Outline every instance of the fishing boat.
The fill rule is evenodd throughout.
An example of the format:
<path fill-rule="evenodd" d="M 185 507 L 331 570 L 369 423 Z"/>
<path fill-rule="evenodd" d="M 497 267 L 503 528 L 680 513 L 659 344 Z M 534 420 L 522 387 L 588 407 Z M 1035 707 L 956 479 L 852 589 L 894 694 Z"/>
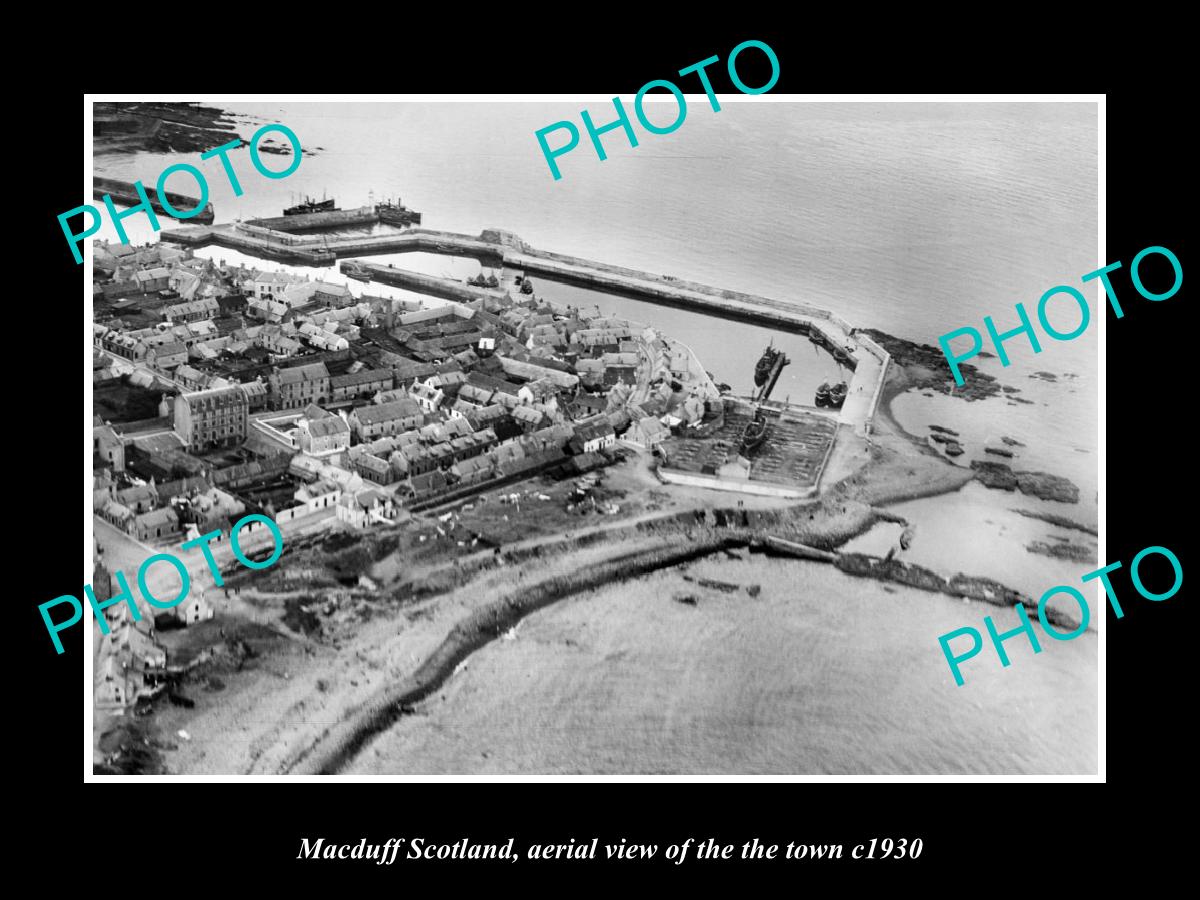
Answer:
<path fill-rule="evenodd" d="M 774 366 L 780 355 L 780 352 L 769 345 L 765 350 L 755 367 L 755 374 L 754 378 L 756 386 L 761 387 L 766 383 Z"/>
<path fill-rule="evenodd" d="M 407 207 L 401 202 L 399 197 L 393 202 L 388 198 L 374 207 L 381 222 L 387 224 L 404 226 L 421 224 L 422 214 Z"/>
<path fill-rule="evenodd" d="M 340 267 L 342 274 L 349 278 L 365 282 L 369 282 L 373 279 L 357 262 L 351 260 L 341 261 Z"/>
<path fill-rule="evenodd" d="M 832 390 L 828 382 L 823 382 L 818 388 L 815 395 L 815 405 L 818 407 L 827 407 L 831 405 L 832 401 Z"/>
<path fill-rule="evenodd" d="M 323 199 L 319 201 L 306 196 L 304 202 L 284 209 L 282 214 L 286 216 L 303 215 L 322 212 L 338 211 L 334 199 Z"/>
<path fill-rule="evenodd" d="M 743 434 L 740 449 L 741 455 L 748 456 L 762 445 L 769 433 L 769 422 L 761 407 L 756 410 L 754 419 L 748 424 Z"/>
<path fill-rule="evenodd" d="M 836 408 L 841 408 L 846 398 L 848 391 L 848 385 L 844 382 L 840 382 L 830 389 L 829 406 Z"/>

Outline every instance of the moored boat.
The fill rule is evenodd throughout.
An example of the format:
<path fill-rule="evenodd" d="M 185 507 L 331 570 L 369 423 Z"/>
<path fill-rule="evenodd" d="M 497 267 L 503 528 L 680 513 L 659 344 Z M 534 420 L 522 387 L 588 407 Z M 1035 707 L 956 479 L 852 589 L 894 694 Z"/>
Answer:
<path fill-rule="evenodd" d="M 765 384 L 781 353 L 771 346 L 767 346 L 755 367 L 755 373 L 754 378 L 756 386 L 761 387 Z"/>
<path fill-rule="evenodd" d="M 819 407 L 827 407 L 831 405 L 832 401 L 832 390 L 828 382 L 823 382 L 818 388 L 815 395 L 815 405 Z"/>
<path fill-rule="evenodd" d="M 848 392 L 848 387 L 845 382 L 841 382 L 831 388 L 829 402 L 830 406 L 837 408 L 842 407 Z"/>
<path fill-rule="evenodd" d="M 335 200 L 331 198 L 318 201 L 312 198 L 306 196 L 304 202 L 284 209 L 282 214 L 286 216 L 303 215 L 321 212 L 339 211 L 335 204 Z"/>
<path fill-rule="evenodd" d="M 398 198 L 395 202 L 386 200 L 376 205 L 375 209 L 381 221 L 386 224 L 405 226 L 421 224 L 421 214 L 403 205 Z"/>
<path fill-rule="evenodd" d="M 357 262 L 350 260 L 341 261 L 340 267 L 341 271 L 346 277 L 365 282 L 370 282 L 372 278 Z"/>
<path fill-rule="evenodd" d="M 756 411 L 754 419 L 747 426 L 743 434 L 740 449 L 741 455 L 747 456 L 763 444 L 769 432 L 769 422 L 761 408 Z"/>

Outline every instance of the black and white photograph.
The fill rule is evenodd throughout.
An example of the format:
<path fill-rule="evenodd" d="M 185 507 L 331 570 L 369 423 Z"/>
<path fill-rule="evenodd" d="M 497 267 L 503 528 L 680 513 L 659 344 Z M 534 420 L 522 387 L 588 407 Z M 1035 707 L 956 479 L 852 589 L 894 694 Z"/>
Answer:
<path fill-rule="evenodd" d="M 92 777 L 352 778 L 593 776 L 1102 777 L 1102 587 L 1102 529 L 1101 319 L 1116 330 L 1097 271 L 1103 258 L 1103 109 L 1095 97 L 802 99 L 792 94 L 704 93 L 692 76 L 682 95 L 395 97 L 88 98 L 92 195 L 59 224 L 90 290 L 91 372 L 85 411 L 91 436 L 90 590 L 45 606 L 46 644 L 87 632 Z M 1174 257 L 1153 252 L 1139 263 L 1146 291 L 1167 293 Z M 1122 303 L 1145 304 L 1123 281 Z"/>

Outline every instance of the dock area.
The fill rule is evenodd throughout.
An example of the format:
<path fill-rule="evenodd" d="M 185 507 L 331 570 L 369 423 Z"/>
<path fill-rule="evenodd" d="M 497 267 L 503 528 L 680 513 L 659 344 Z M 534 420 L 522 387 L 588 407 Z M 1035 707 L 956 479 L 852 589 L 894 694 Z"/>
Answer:
<path fill-rule="evenodd" d="M 331 266 L 341 258 L 420 252 L 472 258 L 484 265 L 503 268 L 709 315 L 806 335 L 855 371 L 838 420 L 862 436 L 869 433 L 890 357 L 883 349 L 834 313 L 797 300 L 783 301 L 532 248 L 512 232 L 488 228 L 476 236 L 413 227 L 388 234 L 360 235 L 292 234 L 245 222 L 222 225 L 187 227 L 163 232 L 162 240 L 193 247 L 216 245 L 285 263 L 310 266 Z M 356 266 L 372 278 L 415 290 L 442 291 L 433 295 L 455 300 L 475 299 L 487 291 L 399 269 L 358 262 Z"/>
<path fill-rule="evenodd" d="M 740 455 L 741 436 L 753 418 L 756 405 L 749 401 L 726 397 L 722 424 L 717 431 L 702 438 L 671 436 L 660 447 L 663 462 L 657 472 L 664 481 L 769 496 L 800 498 L 814 495 L 837 433 L 838 422 L 835 417 L 822 411 L 774 403 L 762 405 L 770 421 L 768 439 L 748 460 Z"/>

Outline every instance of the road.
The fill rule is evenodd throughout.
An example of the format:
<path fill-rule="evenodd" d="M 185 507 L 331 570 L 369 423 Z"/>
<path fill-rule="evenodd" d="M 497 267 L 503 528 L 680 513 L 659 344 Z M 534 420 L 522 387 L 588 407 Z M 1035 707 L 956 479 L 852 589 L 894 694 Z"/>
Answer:
<path fill-rule="evenodd" d="M 136 581 L 138 570 L 145 560 L 154 554 L 169 553 L 180 559 L 188 570 L 192 593 L 216 588 L 215 582 L 205 557 L 199 547 L 181 551 L 178 546 L 184 539 L 158 548 L 145 544 L 94 515 L 93 519 L 95 540 L 104 551 L 102 558 L 110 571 L 123 570 L 144 614 L 149 605 L 143 602 Z M 179 576 L 174 566 L 159 562 L 147 571 L 147 586 L 156 597 L 168 600 L 179 593 Z M 301 520 L 280 525 L 285 547 L 289 536 L 296 536 L 326 527 L 335 514 L 335 507 L 329 507 Z M 238 541 L 244 553 L 269 547 L 272 541 L 270 530 L 264 529 Z M 217 566 L 223 569 L 235 564 L 231 546 L 227 539 L 210 546 Z"/>

